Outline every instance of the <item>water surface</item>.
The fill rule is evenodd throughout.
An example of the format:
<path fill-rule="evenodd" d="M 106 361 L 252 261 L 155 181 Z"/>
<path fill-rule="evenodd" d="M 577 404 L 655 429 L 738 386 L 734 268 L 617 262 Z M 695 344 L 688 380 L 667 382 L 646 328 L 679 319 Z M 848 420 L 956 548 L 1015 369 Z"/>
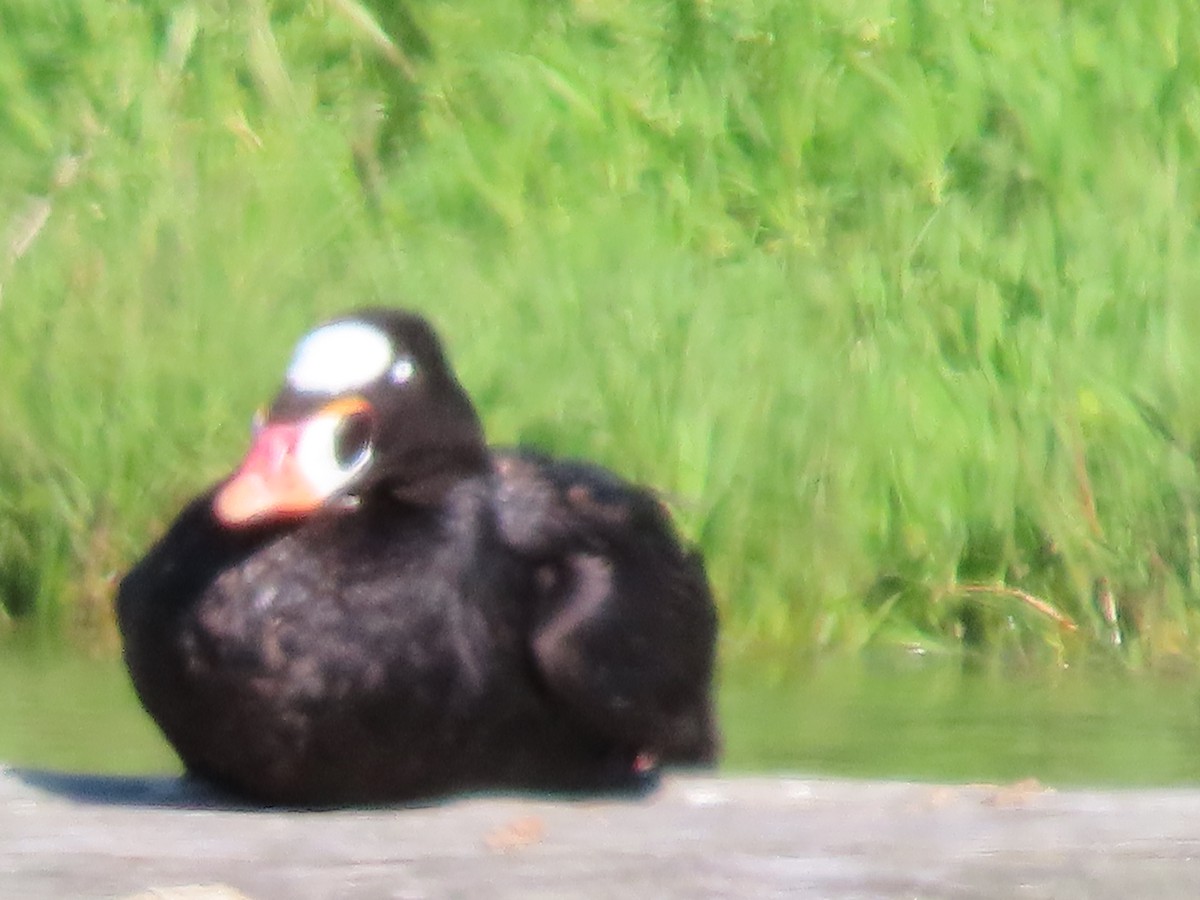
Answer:
<path fill-rule="evenodd" d="M 830 663 L 782 674 L 768 667 L 738 667 L 724 673 L 721 706 L 726 742 L 727 772 L 782 771 L 794 773 L 939 780 L 1004 782 L 1032 777 L 1052 785 L 1130 786 L 1200 784 L 1200 681 L 1098 670 L 1052 670 L 1020 675 L 998 671 L 966 672 L 957 661 L 893 660 Z M 95 773 L 153 774 L 179 771 L 178 763 L 138 704 L 120 662 L 31 648 L 0 642 L 0 761 L 22 766 Z"/>
<path fill-rule="evenodd" d="M 1200 678 L 1134 673 L 1102 667 L 1047 669 L 1018 673 L 997 669 L 967 670 L 958 660 L 889 660 L 841 662 L 783 675 L 738 671 L 727 673 L 723 694 L 729 768 L 964 782 L 1006 782 L 1032 777 L 1051 785 L 1139 786 L 1200 784 Z"/>

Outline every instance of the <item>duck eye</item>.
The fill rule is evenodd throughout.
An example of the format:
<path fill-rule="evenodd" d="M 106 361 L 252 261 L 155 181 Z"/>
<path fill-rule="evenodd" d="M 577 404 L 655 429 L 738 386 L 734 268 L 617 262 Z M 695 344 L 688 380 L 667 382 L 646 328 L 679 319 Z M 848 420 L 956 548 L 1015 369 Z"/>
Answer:
<path fill-rule="evenodd" d="M 401 384 L 409 380 L 415 374 L 416 368 L 414 361 L 410 357 L 401 355 L 395 362 L 390 369 L 390 376 L 393 382 Z"/>
<path fill-rule="evenodd" d="M 372 434 L 372 424 L 370 416 L 364 412 L 358 412 L 345 417 L 338 424 L 333 436 L 333 449 L 335 462 L 342 469 L 349 469 L 358 465 L 370 450 Z"/>

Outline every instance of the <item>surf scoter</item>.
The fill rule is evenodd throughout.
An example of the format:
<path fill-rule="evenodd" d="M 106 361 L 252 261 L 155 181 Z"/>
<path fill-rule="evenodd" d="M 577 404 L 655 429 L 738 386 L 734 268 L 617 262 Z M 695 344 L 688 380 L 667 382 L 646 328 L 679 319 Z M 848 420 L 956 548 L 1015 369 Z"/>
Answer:
<path fill-rule="evenodd" d="M 279 393 L 256 424 L 252 447 L 236 472 L 193 500 L 121 583 L 116 603 L 125 659 L 139 698 L 192 773 L 255 801 L 295 805 L 399 802 L 485 789 L 592 791 L 633 787 L 654 763 L 713 763 L 719 748 L 711 700 L 717 615 L 701 559 L 682 545 L 656 495 L 589 463 L 557 460 L 529 450 L 489 450 L 470 399 L 456 379 L 430 326 L 418 314 L 369 308 L 321 325 L 299 343 Z"/>

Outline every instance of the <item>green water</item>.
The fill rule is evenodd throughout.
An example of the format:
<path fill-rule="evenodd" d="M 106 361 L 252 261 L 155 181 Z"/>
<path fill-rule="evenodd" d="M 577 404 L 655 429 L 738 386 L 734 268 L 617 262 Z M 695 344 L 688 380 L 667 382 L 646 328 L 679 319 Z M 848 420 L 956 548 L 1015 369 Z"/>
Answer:
<path fill-rule="evenodd" d="M 737 770 L 786 770 L 854 776 L 937 780 L 1005 782 L 1032 777 L 1051 785 L 1135 786 L 1200 784 L 1200 680 L 1138 674 L 1097 668 L 1040 670 L 1022 674 L 1000 671 L 966 671 L 956 660 L 889 660 L 882 662 L 841 663 L 780 677 L 734 671 L 727 677 L 721 703 L 726 719 L 729 768 Z"/>
<path fill-rule="evenodd" d="M 785 674 L 743 667 L 725 673 L 720 701 L 726 740 L 726 771 L 762 771 L 959 781 L 1003 782 L 1032 777 L 1053 785 L 1159 785 L 1200 784 L 1200 681 L 1091 670 L 1053 670 L 1018 676 L 997 671 L 967 673 L 954 661 L 894 660 L 842 662 Z M 0 643 L 0 761 L 21 766 L 100 773 L 147 774 L 179 771 L 177 761 L 138 706 L 120 663 Z"/>
<path fill-rule="evenodd" d="M 31 648 L 11 643 L 0 643 L 0 763 L 77 772 L 145 774 L 180 771 L 178 762 L 140 706 L 119 660 L 98 660 L 42 648 Z"/>

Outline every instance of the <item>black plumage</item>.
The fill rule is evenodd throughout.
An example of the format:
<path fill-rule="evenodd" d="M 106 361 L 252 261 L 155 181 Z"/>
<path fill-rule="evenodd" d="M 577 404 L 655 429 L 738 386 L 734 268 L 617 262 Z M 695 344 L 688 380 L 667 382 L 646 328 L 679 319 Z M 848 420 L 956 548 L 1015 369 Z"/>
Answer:
<path fill-rule="evenodd" d="M 528 450 L 489 451 L 473 409 L 423 318 L 396 310 L 364 310 L 319 329 L 299 353 L 241 469 L 191 502 L 121 584 L 116 606 L 127 665 L 141 701 L 191 771 L 243 796 L 266 802 L 306 805 L 405 801 L 476 789 L 605 790 L 637 785 L 648 762 L 697 764 L 714 762 L 719 747 L 711 702 L 717 616 L 700 556 L 682 546 L 657 497 L 594 465 L 557 460 Z M 315 366 L 338 364 L 344 343 L 357 370 L 324 383 Z M 317 487 L 287 488 L 289 500 L 278 500 L 277 480 Z"/>

